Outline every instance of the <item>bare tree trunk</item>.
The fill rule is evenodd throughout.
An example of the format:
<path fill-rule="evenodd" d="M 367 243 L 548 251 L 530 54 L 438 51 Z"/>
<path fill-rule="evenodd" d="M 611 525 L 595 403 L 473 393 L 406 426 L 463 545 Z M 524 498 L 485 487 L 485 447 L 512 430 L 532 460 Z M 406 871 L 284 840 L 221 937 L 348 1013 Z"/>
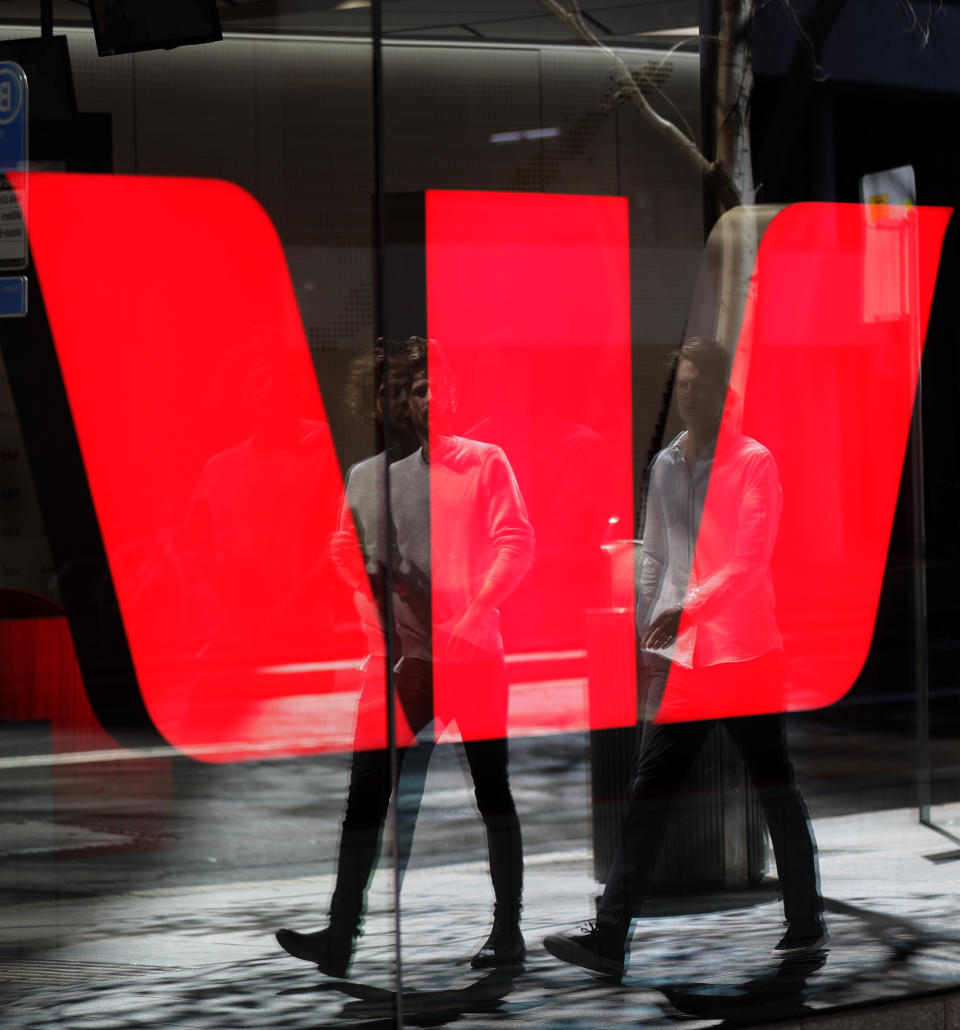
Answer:
<path fill-rule="evenodd" d="M 750 104 L 753 85 L 752 60 L 752 21 L 754 14 L 753 0 L 720 0 L 715 119 L 716 129 L 716 165 L 724 171 L 735 198 L 726 198 L 720 193 L 721 207 L 728 212 L 736 205 L 752 205 L 755 196 L 750 139 Z M 715 314 L 714 336 L 731 354 L 736 349 L 742 315 L 745 307 L 758 248 L 756 221 L 749 211 L 744 211 L 736 220 L 736 230 L 721 233 L 719 243 L 722 253 Z"/>
<path fill-rule="evenodd" d="M 718 63 L 718 80 L 716 86 L 716 157 L 718 165 L 724 169 L 740 202 L 750 204 L 755 197 L 751 156 L 749 115 L 753 83 L 752 60 L 752 40 L 753 0 L 721 0 Z"/>

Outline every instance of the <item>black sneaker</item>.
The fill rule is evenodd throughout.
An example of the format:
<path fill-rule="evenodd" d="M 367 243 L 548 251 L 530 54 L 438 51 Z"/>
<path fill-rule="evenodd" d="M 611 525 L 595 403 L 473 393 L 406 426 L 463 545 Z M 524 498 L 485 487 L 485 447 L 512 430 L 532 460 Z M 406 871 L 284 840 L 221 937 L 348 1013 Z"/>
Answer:
<path fill-rule="evenodd" d="M 825 925 L 821 919 L 811 924 L 786 924 L 787 930 L 778 943 L 771 951 L 772 956 L 781 958 L 796 957 L 814 954 L 826 945 L 829 940 L 829 934 Z"/>
<path fill-rule="evenodd" d="M 583 926 L 580 933 L 568 935 L 548 935 L 543 940 L 544 948 L 556 958 L 606 976 L 621 978 L 624 972 L 626 953 L 624 937 L 617 929 L 590 922 Z"/>

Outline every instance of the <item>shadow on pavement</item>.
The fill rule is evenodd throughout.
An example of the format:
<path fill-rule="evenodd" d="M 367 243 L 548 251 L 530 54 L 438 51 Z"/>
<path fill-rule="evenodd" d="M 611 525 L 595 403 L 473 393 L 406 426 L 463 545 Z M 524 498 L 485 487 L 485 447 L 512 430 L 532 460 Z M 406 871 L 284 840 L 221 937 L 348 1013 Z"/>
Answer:
<path fill-rule="evenodd" d="M 722 1025 L 729 1026 L 760 1021 L 794 1018 L 813 1013 L 807 1004 L 809 978 L 826 964 L 828 949 L 824 948 L 811 955 L 785 958 L 773 971 L 767 971 L 738 984 L 713 985 L 707 984 L 663 984 L 657 986 L 677 1010 L 686 1014 L 725 1020 Z"/>
<path fill-rule="evenodd" d="M 502 1011 L 502 1004 L 512 990 L 515 981 L 524 971 L 522 965 L 491 971 L 464 988 L 433 991 L 404 990 L 401 999 L 404 1024 L 426 1027 L 441 1026 L 458 1020 L 465 1015 L 492 1014 Z M 354 999 L 345 1003 L 339 1015 L 346 1020 L 372 1028 L 395 1026 L 396 992 L 352 981 L 325 981 L 320 984 L 284 990 L 281 995 L 340 992 Z"/>

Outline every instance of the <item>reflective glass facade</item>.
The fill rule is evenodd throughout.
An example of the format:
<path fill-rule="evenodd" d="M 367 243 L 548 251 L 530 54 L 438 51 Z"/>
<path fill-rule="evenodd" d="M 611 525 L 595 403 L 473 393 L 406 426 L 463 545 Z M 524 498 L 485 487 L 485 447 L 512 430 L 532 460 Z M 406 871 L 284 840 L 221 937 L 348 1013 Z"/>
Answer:
<path fill-rule="evenodd" d="M 23 67 L 30 102 L 20 105 L 16 72 L 0 65 L 0 300 L 0 779 L 1 988 L 8 1027 L 654 1026 L 876 1019 L 875 1006 L 904 1003 L 903 1025 L 956 1021 L 958 845 L 956 533 L 956 225 L 960 165 L 949 142 L 960 84 L 949 58 L 960 20 L 954 3 L 596 3 L 242 2 L 221 6 L 222 41 L 101 56 L 86 10 L 54 8 L 57 41 L 42 42 L 34 13 L 11 5 L 0 56 Z M 143 46 L 150 5 L 97 5 L 100 50 Z M 169 16 L 156 25 L 157 43 L 201 31 Z"/>

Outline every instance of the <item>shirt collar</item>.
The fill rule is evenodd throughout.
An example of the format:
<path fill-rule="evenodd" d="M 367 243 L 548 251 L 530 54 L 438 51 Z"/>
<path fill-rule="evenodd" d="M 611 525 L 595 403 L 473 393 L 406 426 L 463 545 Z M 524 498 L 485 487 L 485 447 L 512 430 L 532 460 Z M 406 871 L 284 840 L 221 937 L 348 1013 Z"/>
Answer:
<path fill-rule="evenodd" d="M 671 442 L 666 449 L 673 459 L 673 460 L 681 463 L 685 462 L 683 450 L 683 444 L 687 436 L 687 430 L 682 430 Z M 696 466 L 712 463 L 715 453 L 718 436 L 716 436 L 701 452 L 697 459 Z"/>

